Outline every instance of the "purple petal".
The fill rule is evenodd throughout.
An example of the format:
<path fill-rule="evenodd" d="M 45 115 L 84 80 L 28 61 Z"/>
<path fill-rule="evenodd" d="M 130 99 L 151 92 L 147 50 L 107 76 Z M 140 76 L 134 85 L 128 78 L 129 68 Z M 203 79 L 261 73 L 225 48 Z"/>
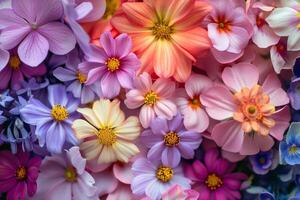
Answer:
<path fill-rule="evenodd" d="M 77 81 L 72 82 L 67 88 L 67 92 L 68 91 L 72 92 L 73 96 L 77 98 L 80 98 L 81 96 L 82 86 L 79 81 L 75 80 Z"/>
<path fill-rule="evenodd" d="M 11 88 L 16 91 L 20 89 L 21 88 L 21 84 L 24 80 L 24 77 L 21 71 L 22 70 L 16 70 L 15 72 L 14 70 L 12 75 L 11 82 Z"/>
<path fill-rule="evenodd" d="M 120 59 L 128 55 L 130 52 L 132 48 L 132 43 L 131 39 L 128 35 L 123 33 L 124 34 L 121 34 L 115 38 L 115 44 L 117 48 L 116 49 L 115 55 Z"/>
<path fill-rule="evenodd" d="M 81 3 L 75 8 L 77 16 L 76 15 L 76 19 L 77 21 L 81 20 L 81 22 L 85 21 L 80 19 L 82 19 L 88 15 L 93 9 L 93 6 L 91 2 L 83 2 Z"/>
<path fill-rule="evenodd" d="M 86 22 L 95 21 L 101 18 L 105 12 L 106 5 L 106 1 L 104 0 L 90 0 L 91 4 L 92 2 L 93 8 L 92 12 L 90 12 L 87 16 L 80 20 L 83 22 Z M 77 3 L 78 1 L 81 2 L 85 2 L 85 0 L 78 0 Z"/>
<path fill-rule="evenodd" d="M 104 97 L 111 98 L 112 98 L 118 95 L 120 91 L 120 85 L 117 78 L 115 74 L 108 72 L 102 77 L 101 84 L 101 86 Z"/>
<path fill-rule="evenodd" d="M 95 96 L 95 94 L 92 89 L 88 86 L 83 86 L 82 90 L 81 99 L 81 103 L 84 104 L 88 103 L 94 100 Z"/>
<path fill-rule="evenodd" d="M 2 29 L 0 35 L 0 41 L 1 47 L 8 50 L 13 48 L 17 46 L 26 36 L 30 31 L 31 30 L 29 26 L 15 25 L 17 26 L 12 26 Z"/>
<path fill-rule="evenodd" d="M 64 133 L 66 137 L 66 141 L 71 144 L 74 145 L 78 145 L 78 140 L 75 136 L 74 132 L 70 125 L 66 124 L 63 124 L 63 127 Z"/>
<path fill-rule="evenodd" d="M 46 143 L 48 151 L 52 153 L 61 153 L 63 145 L 65 141 L 66 136 L 65 131 L 61 123 L 58 123 L 54 122 L 50 127 L 47 132 L 46 137 Z"/>
<path fill-rule="evenodd" d="M 156 144 L 157 143 L 161 142 L 163 140 L 163 136 L 161 135 L 154 135 L 150 129 L 145 129 L 147 130 L 143 131 L 140 138 L 142 143 L 147 147 L 150 148 Z"/>
<path fill-rule="evenodd" d="M 28 23 L 25 20 L 15 14 L 12 9 L 1 9 L 0 12 L 0 28 L 3 28 L 11 26 L 24 26 Z"/>
<path fill-rule="evenodd" d="M 10 56 L 9 52 L 0 48 L 0 72 L 2 71 L 7 64 L 9 60 Z"/>
<path fill-rule="evenodd" d="M 183 126 L 182 120 L 183 120 L 180 114 L 177 114 L 172 120 L 168 121 L 169 130 L 176 132 L 177 132 L 181 131 L 184 127 Z"/>
<path fill-rule="evenodd" d="M 69 81 L 77 79 L 76 78 L 76 73 L 74 71 L 61 67 L 56 68 L 53 72 L 53 75 L 58 79 L 61 81 L 66 82 L 64 81 Z"/>
<path fill-rule="evenodd" d="M 156 160 L 160 158 L 161 158 L 163 150 L 164 150 L 165 146 L 164 147 L 164 142 L 160 142 L 158 143 L 157 143 L 153 146 L 152 147 L 148 152 L 147 157 L 151 160 Z"/>
<path fill-rule="evenodd" d="M 5 89 L 7 88 L 10 80 L 11 79 L 12 71 L 13 70 L 9 69 L 9 67 L 4 68 L 1 72 L 0 70 L 0 78 L 1 82 L 0 86 L 0 90 Z"/>
<path fill-rule="evenodd" d="M 100 40 L 100 41 L 106 53 L 109 57 L 113 57 L 117 55 L 115 54 L 116 48 L 116 43 L 112 36 L 110 32 L 105 32 L 101 35 Z"/>
<path fill-rule="evenodd" d="M 52 124 L 52 121 L 44 123 L 41 125 L 36 127 L 35 134 L 37 136 L 39 143 L 39 144 L 42 148 L 45 144 L 46 142 L 46 134 Z"/>
<path fill-rule="evenodd" d="M 134 53 L 131 53 L 129 54 L 123 58 L 121 60 L 122 69 L 125 71 L 126 71 L 131 74 L 135 74 L 136 70 L 140 67 L 141 63 L 140 61 Z"/>
<path fill-rule="evenodd" d="M 194 156 L 194 148 L 192 148 L 186 143 L 180 142 L 178 145 L 178 147 L 183 158 L 188 159 L 192 159 Z"/>
<path fill-rule="evenodd" d="M 57 84 L 56 85 L 52 85 L 48 87 L 48 96 L 49 102 L 51 105 L 52 106 L 59 104 L 62 106 L 66 106 L 68 100 L 65 87 L 63 85 Z"/>
<path fill-rule="evenodd" d="M 133 80 L 131 75 L 124 71 L 120 70 L 116 73 L 119 83 L 120 83 L 120 84 L 123 88 L 132 89 L 133 87 Z"/>
<path fill-rule="evenodd" d="M 44 75 L 47 71 L 46 66 L 43 64 L 40 65 L 36 67 L 31 67 L 24 64 L 23 64 L 21 68 L 22 73 L 28 78 L 32 77 L 33 76 L 40 76 Z"/>
<path fill-rule="evenodd" d="M 181 156 L 179 151 L 176 147 L 172 147 L 170 148 L 168 147 L 164 149 L 162 153 L 162 161 L 163 165 L 173 167 L 173 168 L 177 166 L 180 162 Z"/>
<path fill-rule="evenodd" d="M 150 126 L 153 133 L 156 134 L 165 135 L 168 131 L 169 133 L 169 128 L 167 122 L 167 120 L 157 117 L 158 118 L 153 119 Z"/>

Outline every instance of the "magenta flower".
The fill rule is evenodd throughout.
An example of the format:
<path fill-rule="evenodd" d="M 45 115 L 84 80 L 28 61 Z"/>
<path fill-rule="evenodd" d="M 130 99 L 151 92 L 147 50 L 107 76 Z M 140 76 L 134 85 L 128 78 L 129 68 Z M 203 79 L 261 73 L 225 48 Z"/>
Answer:
<path fill-rule="evenodd" d="M 201 134 L 196 132 L 186 131 L 183 126 L 182 119 L 181 115 L 179 114 L 169 121 L 161 118 L 152 119 L 151 128 L 146 130 L 142 133 L 141 140 L 149 149 L 147 156 L 150 160 L 156 160 L 161 158 L 163 164 L 168 166 L 175 167 L 180 163 L 181 157 L 188 159 L 192 159 L 194 156 L 194 149 L 197 149 L 202 141 Z"/>
<path fill-rule="evenodd" d="M 2 151 L 0 154 L 0 192 L 7 192 L 7 199 L 12 200 L 24 200 L 28 196 L 32 197 L 36 193 L 37 187 L 36 181 L 38 177 L 40 164 L 41 164 L 41 158 L 37 157 L 30 158 L 30 154 L 19 150 L 15 156 L 9 151 Z"/>
<path fill-rule="evenodd" d="M 205 154 L 204 159 L 204 163 L 197 160 L 191 165 L 185 166 L 184 171 L 186 176 L 194 182 L 192 186 L 193 189 L 199 192 L 199 199 L 204 200 L 209 200 L 230 199 L 234 200 L 237 199 L 241 199 L 240 190 L 241 185 L 242 181 L 246 180 L 247 176 L 242 173 L 236 173 L 232 172 L 236 166 L 232 163 L 231 163 L 225 159 L 219 157 L 218 149 L 209 149 Z"/>
<path fill-rule="evenodd" d="M 137 69 L 140 65 L 140 62 L 134 53 L 131 53 L 132 45 L 131 40 L 127 34 L 122 34 L 118 36 L 114 39 L 110 32 L 106 32 L 101 35 L 100 42 L 103 48 L 95 49 L 95 52 L 87 57 L 88 62 L 84 62 L 79 65 L 79 69 L 84 71 L 89 70 L 87 81 L 87 85 L 91 84 L 98 80 L 102 81 L 101 82 L 101 87 L 104 97 L 112 98 L 118 95 L 120 91 L 121 87 L 130 89 L 132 86 L 133 78 Z"/>
<path fill-rule="evenodd" d="M 24 77 L 29 78 L 33 76 L 40 76 L 45 74 L 46 72 L 46 68 L 44 64 L 40 64 L 39 66 L 33 68 L 21 62 L 19 58 L 16 54 L 11 54 L 10 57 L 8 64 L 1 70 L 0 68 L 0 78 L 1 82 L 0 86 L 0 90 L 5 89 L 7 88 L 10 83 L 10 87 L 14 90 L 19 90 L 21 87 L 23 80 L 24 82 Z"/>
<path fill-rule="evenodd" d="M 0 37 L 0 42 L 3 49 L 9 50 L 15 48 L 18 44 L 18 54 L 22 62 L 30 66 L 38 66 L 47 56 L 49 49 L 53 54 L 62 55 L 69 53 L 75 46 L 76 40 L 70 29 L 64 24 L 58 21 L 63 17 L 63 8 L 60 0 L 12 0 L 12 9 L 0 9 L 0 28 L 1 32 Z"/>

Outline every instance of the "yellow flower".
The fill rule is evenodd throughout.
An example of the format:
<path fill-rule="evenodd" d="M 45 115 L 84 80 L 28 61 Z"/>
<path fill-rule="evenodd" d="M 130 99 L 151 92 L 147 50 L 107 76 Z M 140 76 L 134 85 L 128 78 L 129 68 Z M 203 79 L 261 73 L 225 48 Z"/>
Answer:
<path fill-rule="evenodd" d="M 130 117 L 126 119 L 124 114 L 120 108 L 120 103 L 117 99 L 112 101 L 104 99 L 94 102 L 92 108 L 79 108 L 77 112 L 81 113 L 86 120 L 80 119 L 75 120 L 72 126 L 78 139 L 84 139 L 80 146 L 80 149 L 84 156 L 88 160 L 97 160 L 97 164 L 116 162 L 114 161 L 128 162 L 130 158 L 139 153 L 139 150 L 133 142 L 140 134 L 141 128 L 137 117 Z"/>

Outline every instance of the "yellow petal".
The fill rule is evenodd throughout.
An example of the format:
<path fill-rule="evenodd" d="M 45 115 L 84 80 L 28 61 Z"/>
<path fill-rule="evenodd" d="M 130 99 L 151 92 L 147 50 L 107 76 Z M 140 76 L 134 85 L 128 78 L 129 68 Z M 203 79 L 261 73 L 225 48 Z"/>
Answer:
<path fill-rule="evenodd" d="M 113 146 L 114 149 L 118 160 L 126 163 L 128 162 L 130 158 L 131 158 L 140 152 L 137 146 L 136 145 L 129 142 L 118 140 Z"/>
<path fill-rule="evenodd" d="M 100 123 L 101 127 L 104 127 L 108 125 L 108 122 L 111 108 L 111 104 L 110 100 L 106 99 L 100 99 L 99 101 L 95 101 L 93 105 L 93 110 L 98 119 Z"/>
<path fill-rule="evenodd" d="M 140 134 L 141 129 L 138 118 L 136 117 L 131 116 L 119 126 L 115 128 L 115 132 L 117 136 L 123 139 L 128 140 L 135 140 Z"/>
<path fill-rule="evenodd" d="M 87 118 L 88 122 L 89 122 L 94 126 L 98 128 L 100 128 L 100 123 L 93 111 L 92 109 L 88 108 L 78 108 L 77 111 L 83 115 L 86 120 Z"/>
<path fill-rule="evenodd" d="M 87 160 L 92 160 L 96 158 L 99 154 L 101 151 L 103 145 L 98 142 L 97 140 L 92 140 L 84 142 L 80 145 L 80 150 L 83 152 L 84 156 Z"/>
<path fill-rule="evenodd" d="M 112 127 L 116 127 L 121 125 L 124 121 L 125 120 L 125 116 L 124 112 L 120 109 L 120 101 L 116 99 L 111 102 L 111 108 L 110 112 L 111 112 L 109 116 L 109 122 L 108 122 Z"/>
<path fill-rule="evenodd" d="M 117 157 L 113 148 L 111 147 L 113 146 L 103 145 L 103 147 L 102 151 L 99 156 L 97 162 L 99 164 L 107 163 L 111 163 L 117 161 Z"/>
<path fill-rule="evenodd" d="M 80 119 L 78 119 L 73 122 L 72 127 L 75 132 L 75 134 L 78 139 L 82 139 L 95 135 L 95 134 L 97 131 L 97 129 L 89 123 L 87 121 Z"/>

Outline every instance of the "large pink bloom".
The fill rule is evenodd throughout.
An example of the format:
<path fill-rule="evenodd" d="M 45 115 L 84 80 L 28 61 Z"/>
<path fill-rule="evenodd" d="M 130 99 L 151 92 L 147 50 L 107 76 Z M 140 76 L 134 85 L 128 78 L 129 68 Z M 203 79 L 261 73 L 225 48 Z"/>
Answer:
<path fill-rule="evenodd" d="M 233 66 L 225 68 L 222 74 L 222 79 L 226 86 L 222 85 L 217 85 L 212 87 L 203 94 L 200 99 L 210 117 L 217 120 L 223 120 L 212 129 L 212 139 L 225 150 L 234 153 L 238 152 L 242 155 L 250 155 L 258 153 L 260 151 L 266 151 L 270 149 L 274 143 L 273 139 L 282 140 L 284 132 L 289 125 L 290 115 L 288 105 L 279 110 L 278 108 L 289 103 L 288 97 L 285 91 L 281 88 L 281 84 L 275 74 L 269 74 L 261 86 L 258 82 L 259 78 L 259 73 L 256 67 L 251 64 L 245 63 L 241 63 Z"/>

